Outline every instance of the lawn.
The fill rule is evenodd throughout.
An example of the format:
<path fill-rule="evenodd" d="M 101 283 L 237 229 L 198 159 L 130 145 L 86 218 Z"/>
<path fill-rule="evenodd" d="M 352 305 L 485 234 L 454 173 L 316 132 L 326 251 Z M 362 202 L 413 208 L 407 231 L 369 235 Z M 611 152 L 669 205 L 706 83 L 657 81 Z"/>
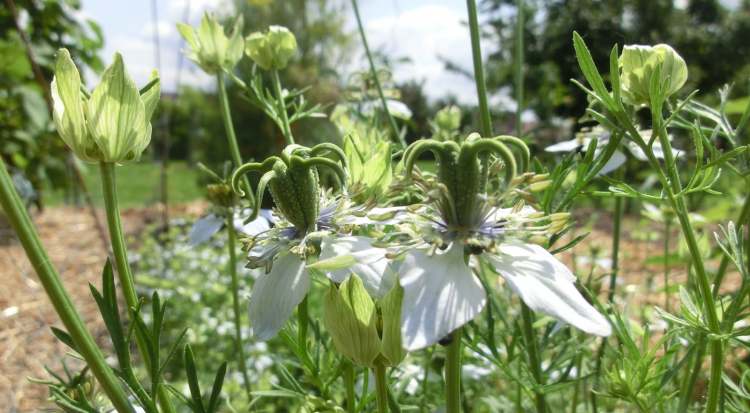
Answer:
<path fill-rule="evenodd" d="M 135 207 L 153 204 L 160 199 L 160 167 L 159 163 L 142 162 L 117 169 L 117 183 L 119 200 L 121 207 Z M 197 170 L 187 163 L 180 161 L 170 162 L 168 169 L 168 203 L 181 203 L 194 200 L 203 196 L 203 189 L 198 185 Z M 99 169 L 95 165 L 87 164 L 82 171 L 86 185 L 96 205 L 101 206 L 103 202 Z M 46 192 L 46 204 L 50 206 L 65 204 L 65 195 L 62 190 Z"/>

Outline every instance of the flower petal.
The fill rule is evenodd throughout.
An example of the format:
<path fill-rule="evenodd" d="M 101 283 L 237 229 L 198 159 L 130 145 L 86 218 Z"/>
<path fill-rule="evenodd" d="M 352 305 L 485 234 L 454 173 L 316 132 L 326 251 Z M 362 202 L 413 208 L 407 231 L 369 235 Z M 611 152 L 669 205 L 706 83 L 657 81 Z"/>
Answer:
<path fill-rule="evenodd" d="M 615 150 L 610 158 L 604 165 L 598 173 L 599 176 L 607 174 L 618 168 L 625 163 L 626 159 L 625 155 L 619 150 Z"/>
<path fill-rule="evenodd" d="M 584 142 L 579 139 L 573 139 L 571 140 L 563 141 L 547 146 L 544 150 L 547 152 L 572 152 L 584 146 Z"/>
<path fill-rule="evenodd" d="M 335 282 L 341 283 L 352 273 L 356 274 L 362 281 L 369 294 L 377 299 L 381 298 L 391 290 L 395 284 L 396 277 L 390 266 L 389 261 L 386 257 L 387 250 L 383 248 L 373 247 L 371 238 L 360 236 L 349 236 L 347 237 L 327 237 L 322 240 L 320 260 L 328 260 L 334 258 L 338 260 L 342 257 L 350 257 L 351 261 L 347 268 L 335 270 L 327 272 L 327 276 Z"/>
<path fill-rule="evenodd" d="M 245 223 L 245 218 L 239 214 L 235 215 L 233 222 L 235 229 L 240 233 L 251 236 L 261 233 L 270 229 L 270 223 L 263 215 L 259 215 L 255 220 Z"/>
<path fill-rule="evenodd" d="M 545 313 L 591 334 L 606 336 L 611 335 L 611 327 L 608 321 L 592 306 L 587 302 L 575 287 L 575 277 L 565 266 L 542 247 L 531 244 L 505 244 L 500 247 L 498 255 L 485 255 L 494 266 L 497 272 L 504 277 L 510 286 L 531 309 Z"/>
<path fill-rule="evenodd" d="M 189 236 L 189 243 L 191 246 L 195 246 L 207 241 L 212 236 L 222 228 L 224 221 L 222 218 L 214 214 L 209 214 L 197 220 L 192 227 Z"/>
<path fill-rule="evenodd" d="M 291 315 L 296 307 L 303 299 L 309 290 L 310 280 L 304 261 L 294 254 L 286 253 L 278 258 L 274 263 L 270 273 L 261 275 L 255 282 L 250 300 L 249 311 L 252 335 L 259 340 L 267 340 L 275 336 Z"/>
<path fill-rule="evenodd" d="M 414 350 L 426 347 L 436 342 L 474 318 L 481 312 L 486 303 L 486 293 L 481 283 L 464 262 L 463 247 L 460 243 L 453 243 L 449 249 L 441 254 L 429 255 L 422 251 L 416 250 L 407 254 L 400 271 L 400 282 L 404 290 L 401 321 L 401 330 L 404 347 L 408 350 Z"/>

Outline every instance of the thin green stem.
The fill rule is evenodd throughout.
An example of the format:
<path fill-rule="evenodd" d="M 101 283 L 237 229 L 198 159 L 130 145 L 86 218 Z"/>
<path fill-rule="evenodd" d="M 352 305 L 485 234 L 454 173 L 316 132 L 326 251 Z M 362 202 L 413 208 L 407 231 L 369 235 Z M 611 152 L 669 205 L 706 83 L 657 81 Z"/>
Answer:
<path fill-rule="evenodd" d="M 451 333 L 451 340 L 446 349 L 445 375 L 446 397 L 446 413 L 460 413 L 461 409 L 461 387 L 462 339 L 462 332 L 460 328 Z"/>
<path fill-rule="evenodd" d="M 537 388 L 544 385 L 544 380 L 541 365 L 541 360 L 538 351 L 538 344 L 533 329 L 534 316 L 530 308 L 524 303 L 522 303 L 522 332 L 526 346 L 526 350 L 530 369 L 535 382 L 535 390 L 534 388 L 536 408 L 538 413 L 542 413 L 546 412 L 546 402 L 544 394 Z"/>
<path fill-rule="evenodd" d="M 670 262 L 669 262 L 671 230 L 671 217 L 665 217 L 663 243 L 663 276 L 665 300 L 664 304 L 666 312 L 670 312 L 670 285 L 669 281 L 670 273 Z"/>
<path fill-rule="evenodd" d="M 355 381 L 355 373 L 353 364 L 348 360 L 343 360 L 343 377 L 346 394 L 347 412 L 350 413 L 356 413 Z"/>
<path fill-rule="evenodd" d="M 236 241 L 237 235 L 233 220 L 233 215 L 234 211 L 230 210 L 228 215 L 226 224 L 228 236 L 228 241 L 227 245 L 229 256 L 229 270 L 231 278 L 231 284 L 234 316 L 235 338 L 236 349 L 239 360 L 239 367 L 243 377 L 244 386 L 248 400 L 252 400 L 251 389 L 244 348 L 244 341 L 242 336 L 241 327 L 242 322 L 239 299 L 239 283 L 237 271 Z"/>
<path fill-rule="evenodd" d="M 24 249 L 31 264 L 36 272 L 51 303 L 77 348 L 116 410 L 121 413 L 132 413 L 133 411 L 126 394 L 120 383 L 112 370 L 107 364 L 101 350 L 86 327 L 63 285 L 44 248 L 22 201 L 15 190 L 13 182 L 6 168 L 4 161 L 0 157 L 0 202 L 7 218 L 17 235 Z"/>
<path fill-rule="evenodd" d="M 234 167 L 237 168 L 244 163 L 241 156 L 231 115 L 224 77 L 222 72 L 216 74 L 217 82 L 217 91 L 220 103 L 221 113 L 231 157 Z M 245 195 L 253 205 L 255 202 L 253 192 L 247 177 L 243 175 L 243 187 Z"/>
<path fill-rule="evenodd" d="M 100 162 L 100 169 L 102 184 L 102 190 L 105 203 L 105 209 L 115 263 L 118 275 L 128 309 L 134 309 L 138 307 L 139 303 L 127 255 L 127 249 L 121 224 L 116 185 L 115 163 Z M 152 361 L 147 350 L 146 339 L 137 328 L 135 335 L 137 347 L 146 367 L 147 371 L 151 372 Z M 165 412 L 174 412 L 169 396 L 164 386 L 158 386 L 158 400 L 160 405 Z"/>
<path fill-rule="evenodd" d="M 271 72 L 274 88 L 275 96 L 276 94 L 279 115 L 281 116 L 282 126 L 281 124 L 283 134 L 287 145 L 290 145 L 295 143 L 288 117 L 287 109 L 282 89 L 278 70 L 274 69 Z"/>
<path fill-rule="evenodd" d="M 382 107 L 388 121 L 389 127 L 393 136 L 393 139 L 400 143 L 402 148 L 406 148 L 406 143 L 405 141 L 399 132 L 396 122 L 389 110 L 387 103 L 377 72 L 372 54 L 370 50 L 360 14 L 357 0 L 351 0 L 360 35 L 370 67 L 370 72 L 377 90 Z"/>
<path fill-rule="evenodd" d="M 377 409 L 378 413 L 388 413 L 388 392 L 386 374 L 386 366 L 379 360 L 375 362 L 375 366 L 373 369 L 376 385 L 376 393 Z M 452 411 L 448 410 L 449 413 Z"/>
<path fill-rule="evenodd" d="M 476 85 L 479 108 L 481 125 L 482 137 L 491 137 L 493 133 L 490 113 L 488 105 L 487 93 L 482 60 L 476 2 L 473 0 L 467 0 L 467 4 L 472 51 L 474 75 Z"/>

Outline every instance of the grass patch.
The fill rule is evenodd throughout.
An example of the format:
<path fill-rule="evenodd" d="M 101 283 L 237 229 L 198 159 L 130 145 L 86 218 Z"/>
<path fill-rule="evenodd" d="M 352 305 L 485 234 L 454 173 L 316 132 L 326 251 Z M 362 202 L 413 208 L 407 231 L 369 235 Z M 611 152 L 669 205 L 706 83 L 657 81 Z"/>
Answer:
<path fill-rule="evenodd" d="M 160 185 L 160 167 L 158 163 L 143 162 L 116 167 L 116 174 L 119 205 L 124 208 L 150 205 L 159 201 L 160 197 L 159 189 Z M 203 197 L 203 189 L 197 185 L 197 171 L 185 162 L 175 161 L 169 163 L 168 172 L 168 200 L 170 204 L 187 202 Z M 87 164 L 82 171 L 86 185 L 96 205 L 102 207 L 103 201 L 101 183 L 98 165 L 92 164 Z M 45 192 L 45 202 L 47 206 L 63 205 L 66 201 L 66 194 L 61 190 Z"/>

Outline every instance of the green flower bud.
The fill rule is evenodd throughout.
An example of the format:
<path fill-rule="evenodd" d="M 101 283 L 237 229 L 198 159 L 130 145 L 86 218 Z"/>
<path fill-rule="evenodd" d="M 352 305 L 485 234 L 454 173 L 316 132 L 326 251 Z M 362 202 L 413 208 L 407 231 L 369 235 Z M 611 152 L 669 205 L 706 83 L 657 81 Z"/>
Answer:
<path fill-rule="evenodd" d="M 378 305 L 381 310 L 382 321 L 381 346 L 381 353 L 384 358 L 385 364 L 391 366 L 397 366 L 406 357 L 406 352 L 403 348 L 401 336 L 401 309 L 404 291 L 400 284 L 396 283 L 389 293 L 384 296 Z"/>
<path fill-rule="evenodd" d="M 633 105 L 650 105 L 650 88 L 652 79 L 658 68 L 660 81 L 664 85 L 664 95 L 665 99 L 677 92 L 684 86 L 688 76 L 687 66 L 684 60 L 671 46 L 664 44 L 654 46 L 632 45 L 624 47 L 619 60 L 621 84 L 624 98 Z"/>
<path fill-rule="evenodd" d="M 121 55 L 116 53 L 112 64 L 103 72 L 100 84 L 93 91 L 90 97 L 82 92 L 80 75 L 67 50 L 60 49 L 56 63 L 55 74 L 51 87 L 54 106 L 54 119 L 58 132 L 63 140 L 78 157 L 86 161 L 118 163 L 137 160 L 148 145 L 151 137 L 151 127 L 150 120 L 160 97 L 160 83 L 156 71 L 152 75 L 152 81 L 140 92 L 133 81 L 126 72 Z"/>
<path fill-rule="evenodd" d="M 296 54 L 297 48 L 297 43 L 294 34 L 285 27 L 272 25 L 266 33 L 257 32 L 251 34 L 246 38 L 245 47 L 246 54 L 258 65 L 265 70 L 279 70 L 285 68 L 292 57 Z"/>
<path fill-rule="evenodd" d="M 376 358 L 380 352 L 380 340 L 377 328 L 377 312 L 374 302 L 367 292 L 361 280 L 356 275 L 352 275 L 337 288 L 335 286 L 331 286 L 325 298 L 324 324 L 331 335 L 336 349 L 343 355 L 349 358 L 355 363 L 362 366 L 373 367 Z"/>
<path fill-rule="evenodd" d="M 237 197 L 230 185 L 223 183 L 218 184 L 210 184 L 206 186 L 208 200 L 213 204 L 223 207 L 229 207 L 234 206 L 237 202 Z"/>
<path fill-rule="evenodd" d="M 241 59 L 244 47 L 242 35 L 243 22 L 242 15 L 237 19 L 229 36 L 226 35 L 223 27 L 212 14 L 205 13 L 197 31 L 191 26 L 181 23 L 177 23 L 178 30 L 188 44 L 190 49 L 186 52 L 187 57 L 198 64 L 204 71 L 210 74 L 216 74 L 222 70 L 231 71 L 237 63 Z"/>
<path fill-rule="evenodd" d="M 347 159 L 350 177 L 350 194 L 357 203 L 364 203 L 370 200 L 377 200 L 383 196 L 392 182 L 392 172 L 391 149 L 390 144 L 384 141 L 368 142 L 360 138 L 357 133 L 349 133 L 344 140 L 343 149 Z"/>
<path fill-rule="evenodd" d="M 459 129 L 462 115 L 460 108 L 454 105 L 451 105 L 441 109 L 436 113 L 434 121 L 436 126 L 440 129 L 446 131 L 454 131 Z"/>

